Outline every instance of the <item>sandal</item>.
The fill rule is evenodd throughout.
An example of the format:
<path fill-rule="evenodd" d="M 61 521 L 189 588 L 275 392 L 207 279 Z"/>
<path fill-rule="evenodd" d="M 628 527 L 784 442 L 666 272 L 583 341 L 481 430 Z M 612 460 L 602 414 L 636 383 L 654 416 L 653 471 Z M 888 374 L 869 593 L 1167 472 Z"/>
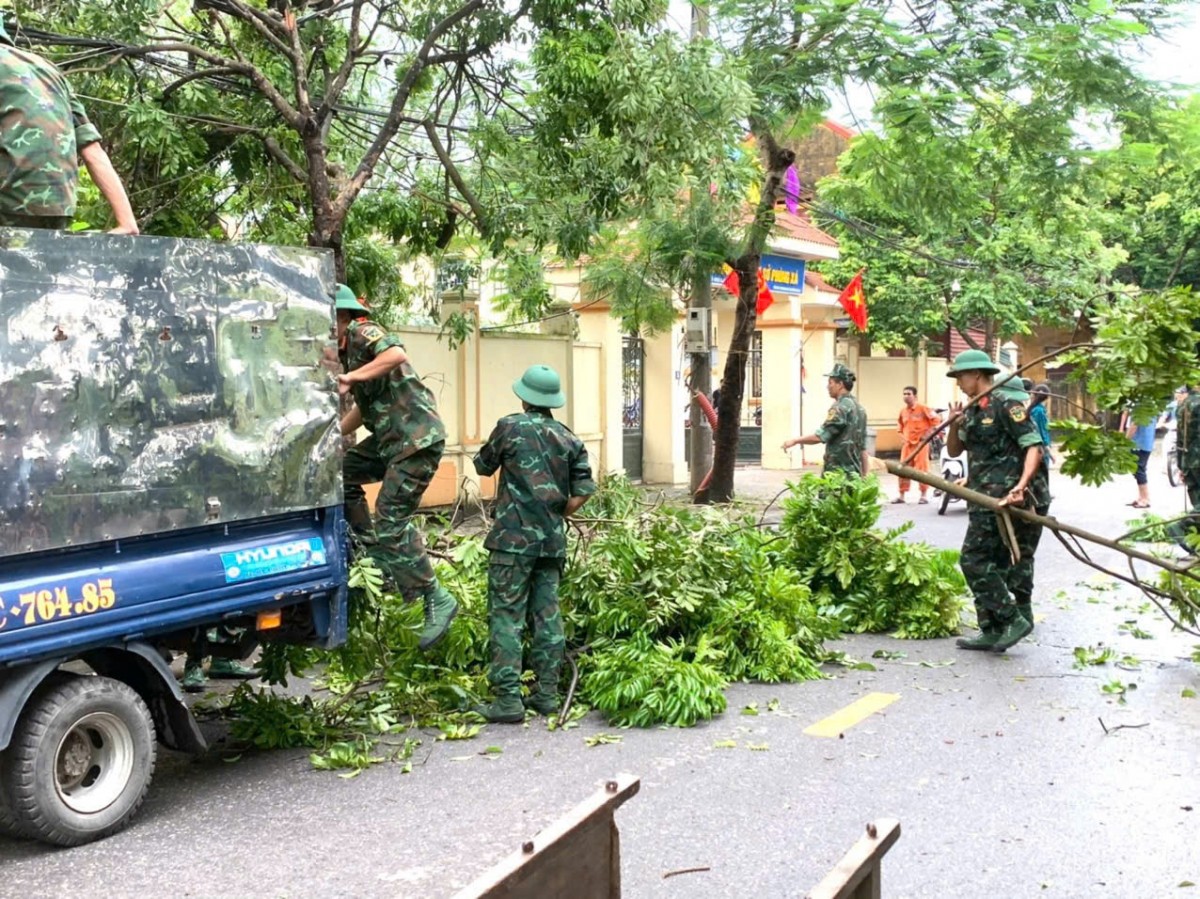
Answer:
<path fill-rule="evenodd" d="M 897 497 L 891 501 L 891 504 L 905 504 L 906 500 L 902 497 Z"/>
<path fill-rule="evenodd" d="M 918 504 L 928 504 L 929 500 L 925 497 L 923 496 L 918 500 Z"/>
<path fill-rule="evenodd" d="M 1150 503 L 1142 503 L 1135 501 L 1128 504 L 1130 506 L 1134 508 L 1141 509 L 1146 509 L 1150 508 Z"/>

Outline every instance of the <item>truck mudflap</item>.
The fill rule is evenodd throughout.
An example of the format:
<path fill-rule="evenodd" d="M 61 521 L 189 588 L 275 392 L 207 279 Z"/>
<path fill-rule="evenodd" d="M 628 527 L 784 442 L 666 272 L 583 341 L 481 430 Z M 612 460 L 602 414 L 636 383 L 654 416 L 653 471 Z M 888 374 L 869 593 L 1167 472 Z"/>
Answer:
<path fill-rule="evenodd" d="M 159 740 L 169 748 L 184 752 L 199 753 L 207 750 L 207 744 L 184 698 L 173 673 L 160 653 L 148 644 L 134 642 L 118 647 L 101 647 L 77 656 L 97 674 L 126 683 L 136 691 L 150 710 Z M 68 659 L 61 658 L 47 660 L 10 671 L 0 671 L 0 752 L 8 747 L 20 712 L 39 685 Z"/>

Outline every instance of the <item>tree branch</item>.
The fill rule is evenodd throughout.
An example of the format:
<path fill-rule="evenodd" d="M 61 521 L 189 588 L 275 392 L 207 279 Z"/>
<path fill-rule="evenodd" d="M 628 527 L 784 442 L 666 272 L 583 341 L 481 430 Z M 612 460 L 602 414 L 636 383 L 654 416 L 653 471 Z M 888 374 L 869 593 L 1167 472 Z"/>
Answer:
<path fill-rule="evenodd" d="M 162 101 L 168 100 L 171 94 L 186 84 L 196 80 L 201 80 L 223 75 L 240 73 L 238 69 L 231 67 L 212 68 L 198 69 L 187 75 L 183 76 L 166 86 L 162 91 L 160 97 Z"/>
<path fill-rule="evenodd" d="M 482 205 L 471 190 L 466 184 L 461 174 L 442 143 L 432 122 L 426 121 L 424 125 L 426 133 L 434 150 L 447 174 L 459 192 L 467 202 L 472 211 L 475 225 L 481 236 L 487 236 L 487 215 Z"/>
<path fill-rule="evenodd" d="M 345 58 L 334 76 L 330 81 L 317 111 L 318 120 L 322 122 L 331 114 L 355 67 L 361 59 L 370 42 L 359 45 L 359 35 L 361 24 L 361 0 L 355 0 L 351 12 L 350 24 L 347 39 L 347 49 Z"/>
<path fill-rule="evenodd" d="M 265 40 L 286 57 L 291 58 L 291 47 L 278 35 L 286 35 L 286 31 L 281 20 L 275 18 L 238 0 L 221 0 L 220 9 L 228 14 L 244 22 L 252 28 Z M 218 13 L 213 8 L 212 13 Z"/>
<path fill-rule="evenodd" d="M 231 50 L 237 55 L 237 59 L 232 60 L 186 42 L 168 41 L 139 46 L 122 46 L 115 51 L 118 57 L 133 56 L 145 56 L 155 53 L 184 53 L 205 61 L 215 68 L 226 69 L 246 77 L 290 126 L 297 130 L 301 127 L 300 117 L 294 108 L 263 73 L 239 54 L 222 22 L 217 22 L 225 34 Z"/>
<path fill-rule="evenodd" d="M 431 29 L 404 77 L 399 84 L 390 106 L 389 115 L 346 186 L 334 204 L 334 217 L 343 217 L 356 197 L 372 174 L 379 159 L 399 128 L 401 117 L 417 81 L 428 65 L 428 60 L 436 46 L 438 40 L 455 26 L 467 19 L 483 8 L 486 0 L 469 0 Z"/>

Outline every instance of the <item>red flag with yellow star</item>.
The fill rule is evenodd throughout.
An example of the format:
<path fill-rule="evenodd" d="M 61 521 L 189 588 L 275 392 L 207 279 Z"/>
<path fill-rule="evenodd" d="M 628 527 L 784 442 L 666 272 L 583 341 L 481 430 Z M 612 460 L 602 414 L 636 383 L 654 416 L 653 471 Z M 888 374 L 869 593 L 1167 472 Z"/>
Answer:
<path fill-rule="evenodd" d="M 851 320 L 860 331 L 866 331 L 868 320 L 868 311 L 863 290 L 862 278 L 863 270 L 860 270 L 841 293 L 838 298 L 839 303 L 848 314 Z"/>

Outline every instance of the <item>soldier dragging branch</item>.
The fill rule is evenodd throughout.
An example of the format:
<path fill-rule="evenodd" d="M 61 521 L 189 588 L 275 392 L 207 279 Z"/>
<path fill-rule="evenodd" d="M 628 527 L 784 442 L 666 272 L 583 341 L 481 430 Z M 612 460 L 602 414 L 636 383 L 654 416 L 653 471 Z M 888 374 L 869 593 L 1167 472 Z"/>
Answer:
<path fill-rule="evenodd" d="M 989 393 L 966 407 L 956 403 L 952 408 L 946 448 L 952 455 L 969 452 L 968 487 L 998 500 L 1000 506 L 1031 507 L 1042 517 L 1048 512 L 1050 503 L 1041 436 L 1026 411 L 1027 394 L 1008 383 L 994 388 L 993 380 L 1000 368 L 981 350 L 967 350 L 958 355 L 947 373 L 970 399 Z M 1000 514 L 973 504 L 959 562 L 974 597 L 981 632 L 977 637 L 957 640 L 960 649 L 1004 652 L 1033 631 L 1032 596 L 1035 552 L 1042 533 L 1042 525 L 1018 518 L 1012 521 L 1011 532 L 1002 531 Z"/>

